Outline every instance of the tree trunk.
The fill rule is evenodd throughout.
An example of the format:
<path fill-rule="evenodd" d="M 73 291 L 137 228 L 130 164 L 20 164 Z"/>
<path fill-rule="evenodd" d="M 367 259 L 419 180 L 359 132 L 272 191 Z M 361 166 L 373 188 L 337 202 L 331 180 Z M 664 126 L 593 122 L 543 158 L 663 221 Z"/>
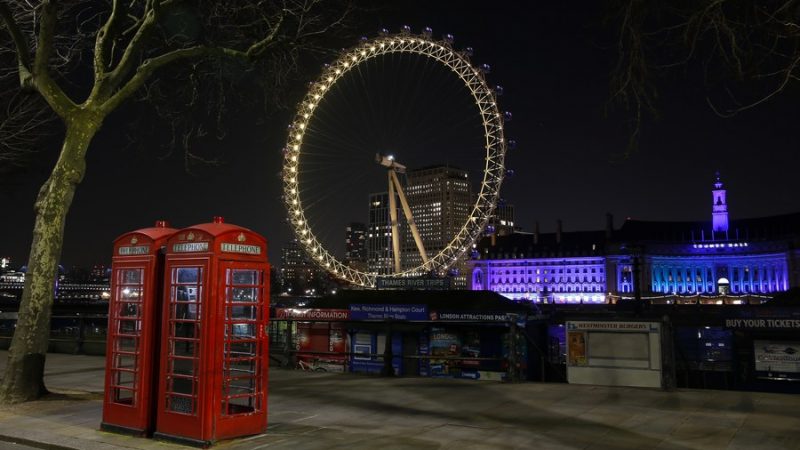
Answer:
<path fill-rule="evenodd" d="M 85 170 L 85 156 L 88 146 L 102 122 L 87 111 L 80 111 L 68 117 L 66 134 L 59 158 L 50 176 L 40 190 L 35 205 L 36 217 L 23 294 L 20 305 L 16 329 L 10 346 L 5 374 L 0 387 L 0 403 L 16 403 L 33 400 L 47 393 L 43 378 L 46 354 L 48 347 L 51 313 L 55 290 L 55 285 L 62 248 L 65 220 L 78 184 L 82 181 Z"/>

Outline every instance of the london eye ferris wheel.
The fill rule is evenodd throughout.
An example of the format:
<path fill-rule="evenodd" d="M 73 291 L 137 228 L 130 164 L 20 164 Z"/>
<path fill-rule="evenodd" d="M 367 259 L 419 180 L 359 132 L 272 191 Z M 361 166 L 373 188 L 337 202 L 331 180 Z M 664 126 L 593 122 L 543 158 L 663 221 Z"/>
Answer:
<path fill-rule="evenodd" d="M 389 246 L 394 250 L 388 271 L 379 276 L 406 277 L 432 273 L 443 274 L 470 250 L 485 228 L 498 202 L 500 189 L 505 173 L 505 158 L 508 142 L 504 134 L 504 121 L 510 120 L 510 113 L 502 113 L 496 101 L 503 88 L 490 86 L 487 81 L 488 65 L 474 66 L 470 60 L 472 49 L 455 50 L 452 35 L 436 40 L 428 27 L 418 36 L 405 27 L 401 33 L 391 34 L 385 30 L 375 39 L 362 38 L 358 45 L 342 52 L 336 61 L 326 65 L 320 77 L 312 82 L 289 127 L 289 137 L 285 146 L 282 176 L 284 200 L 287 208 L 289 222 L 296 238 L 310 259 L 336 278 L 358 286 L 375 287 L 378 272 L 346 263 L 321 230 L 333 214 L 314 210 L 337 200 L 343 203 L 359 202 L 360 198 L 340 198 L 344 191 L 321 179 L 325 175 L 349 185 L 362 185 L 357 176 L 363 173 L 382 177 L 381 188 L 388 191 L 391 230 Z M 426 71 L 440 71 L 457 92 L 432 101 L 435 105 L 427 109 L 432 110 L 452 104 L 464 118 L 460 121 L 473 124 L 474 131 L 452 131 L 460 136 L 467 134 L 471 142 L 450 158 L 457 162 L 472 160 L 479 179 L 467 214 L 441 248 L 427 249 L 415 224 L 414 209 L 407 199 L 400 178 L 405 173 L 407 162 L 399 150 L 398 161 L 384 149 L 364 148 L 351 157 L 348 150 L 334 150 L 338 148 L 370 147 L 377 144 L 346 142 L 347 126 L 336 125 L 346 112 L 335 110 L 354 103 L 346 85 L 366 99 L 358 110 L 372 109 L 364 115 L 377 124 L 370 129 L 381 128 L 380 122 L 398 122 L 386 110 L 409 109 L 408 103 L 417 97 L 425 98 L 448 89 L 433 88 L 417 96 L 399 93 L 396 105 L 381 104 L 369 82 L 372 78 L 387 79 L 394 75 L 408 83 L 425 83 L 421 74 Z M 404 268 L 400 262 L 400 233 L 397 226 L 403 219 L 405 224 L 418 264 Z M 426 119 L 425 126 L 431 136 L 438 137 L 446 127 L 436 125 L 436 120 Z M 344 162 L 349 158 L 358 158 L 359 164 L 366 160 L 372 166 L 347 167 Z M 381 97 L 403 88 L 393 85 L 382 89 Z M 323 120 L 327 117 L 333 125 L 326 127 Z M 338 212 L 343 208 L 329 206 Z M 436 154 L 428 149 L 426 155 Z M 412 134 L 404 130 L 400 135 Z"/>

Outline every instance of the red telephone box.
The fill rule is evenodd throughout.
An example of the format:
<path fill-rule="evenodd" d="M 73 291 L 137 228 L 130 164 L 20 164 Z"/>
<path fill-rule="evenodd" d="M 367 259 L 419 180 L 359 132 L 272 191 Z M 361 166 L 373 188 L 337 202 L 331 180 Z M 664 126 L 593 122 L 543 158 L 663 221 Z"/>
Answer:
<path fill-rule="evenodd" d="M 181 230 L 168 240 L 164 276 L 163 323 L 156 437 L 205 447 L 218 440 L 265 432 L 267 425 L 268 342 L 266 328 L 269 312 L 269 269 L 266 240 L 250 230 L 223 222 L 222 218 L 215 217 L 213 223 L 201 224 Z"/>
<path fill-rule="evenodd" d="M 127 233 L 116 239 L 113 248 L 111 286 L 111 295 L 109 303 L 109 322 L 107 334 L 105 391 L 101 429 L 143 435 L 153 432 L 155 417 L 153 401 L 157 388 L 159 336 L 160 326 L 162 276 L 164 258 L 161 249 L 177 230 L 169 227 L 165 221 L 157 221 L 155 227 L 142 229 Z"/>

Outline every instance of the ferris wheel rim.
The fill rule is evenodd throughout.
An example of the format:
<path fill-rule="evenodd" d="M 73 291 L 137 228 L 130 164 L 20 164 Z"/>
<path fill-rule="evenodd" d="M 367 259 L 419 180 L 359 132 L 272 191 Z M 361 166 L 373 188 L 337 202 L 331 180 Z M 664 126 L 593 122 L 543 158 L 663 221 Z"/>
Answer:
<path fill-rule="evenodd" d="M 298 108 L 290 127 L 289 137 L 284 148 L 283 179 L 284 198 L 290 224 L 298 241 L 312 260 L 337 278 L 365 287 L 374 287 L 378 277 L 408 277 L 436 271 L 440 273 L 450 268 L 473 245 L 484 229 L 494 211 L 505 172 L 504 161 L 506 150 L 502 116 L 499 110 L 494 92 L 488 85 L 481 69 L 472 66 L 467 55 L 452 48 L 449 42 L 434 40 L 429 37 L 402 33 L 363 40 L 360 44 L 342 53 L 334 63 L 326 66 L 322 74 L 311 86 Z M 336 82 L 358 65 L 376 57 L 393 53 L 411 53 L 431 58 L 455 72 L 470 92 L 481 117 L 484 133 L 486 154 L 480 191 L 465 222 L 443 250 L 430 257 L 429 262 L 406 270 L 389 274 L 381 274 L 357 270 L 341 262 L 326 250 L 309 225 L 300 196 L 298 167 L 302 150 L 302 145 L 307 125 L 313 117 L 316 108 L 325 95 Z"/>

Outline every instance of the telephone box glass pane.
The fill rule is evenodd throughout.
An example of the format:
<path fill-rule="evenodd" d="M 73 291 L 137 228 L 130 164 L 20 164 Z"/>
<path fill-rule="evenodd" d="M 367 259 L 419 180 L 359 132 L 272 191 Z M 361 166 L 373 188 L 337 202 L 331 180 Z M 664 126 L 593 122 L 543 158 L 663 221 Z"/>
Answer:
<path fill-rule="evenodd" d="M 126 355 L 117 355 L 117 368 L 133 369 L 135 364 L 135 357 L 132 355 Z"/>
<path fill-rule="evenodd" d="M 226 326 L 226 336 L 229 340 L 240 339 L 252 339 L 255 337 L 255 333 L 256 329 L 254 324 L 244 323 L 237 323 Z"/>
<path fill-rule="evenodd" d="M 256 320 L 257 318 L 257 314 L 258 310 L 256 306 L 234 306 L 226 308 L 226 319 L 233 319 Z"/>
<path fill-rule="evenodd" d="M 140 287 L 126 286 L 122 286 L 120 292 L 119 299 L 123 301 L 132 301 L 136 302 L 141 301 L 142 291 Z"/>
<path fill-rule="evenodd" d="M 175 374 L 187 375 L 192 376 L 195 372 L 194 359 L 172 359 L 172 373 Z"/>
<path fill-rule="evenodd" d="M 142 284 L 142 280 L 143 272 L 141 269 L 122 269 L 120 275 L 120 284 L 129 284 L 138 285 Z"/>
<path fill-rule="evenodd" d="M 257 288 L 233 288 L 228 291 L 228 295 L 231 300 L 235 302 L 258 302 L 258 292 Z"/>
<path fill-rule="evenodd" d="M 176 319 L 191 320 L 197 320 L 199 317 L 198 310 L 199 312 L 199 305 L 191 303 L 185 304 L 179 304 L 175 305 L 175 311 L 174 316 Z"/>
<path fill-rule="evenodd" d="M 192 357 L 196 356 L 197 343 L 193 341 L 187 340 L 173 340 L 173 354 L 176 356 L 188 357 Z"/>
<path fill-rule="evenodd" d="M 258 271 L 254 270 L 249 270 L 235 269 L 231 270 L 232 274 L 232 279 L 228 281 L 230 285 L 254 285 L 258 284 Z"/>
<path fill-rule="evenodd" d="M 138 345 L 137 338 L 133 337 L 120 337 L 116 340 L 117 344 L 116 350 L 120 351 L 129 352 L 133 352 L 137 350 Z"/>
<path fill-rule="evenodd" d="M 120 306 L 119 314 L 121 317 L 132 318 L 138 318 L 140 313 L 140 305 L 136 303 L 120 303 L 119 308 Z"/>
<path fill-rule="evenodd" d="M 132 371 L 119 370 L 115 372 L 114 382 L 115 381 L 114 385 L 121 386 L 132 387 L 135 379 L 135 375 Z"/>
<path fill-rule="evenodd" d="M 191 339 L 199 337 L 197 332 L 198 328 L 197 324 L 190 322 L 176 322 L 174 325 L 174 331 L 173 335 L 174 337 Z"/>
<path fill-rule="evenodd" d="M 129 389 L 119 388 L 114 388 L 113 401 L 117 403 L 127 404 L 128 405 L 132 405 L 134 400 L 134 391 Z"/>
<path fill-rule="evenodd" d="M 140 320 L 119 320 L 119 334 L 137 335 L 139 330 Z"/>
<path fill-rule="evenodd" d="M 230 353 L 231 357 L 234 358 L 249 357 L 256 356 L 256 342 L 232 342 L 226 345 L 226 351 Z"/>

